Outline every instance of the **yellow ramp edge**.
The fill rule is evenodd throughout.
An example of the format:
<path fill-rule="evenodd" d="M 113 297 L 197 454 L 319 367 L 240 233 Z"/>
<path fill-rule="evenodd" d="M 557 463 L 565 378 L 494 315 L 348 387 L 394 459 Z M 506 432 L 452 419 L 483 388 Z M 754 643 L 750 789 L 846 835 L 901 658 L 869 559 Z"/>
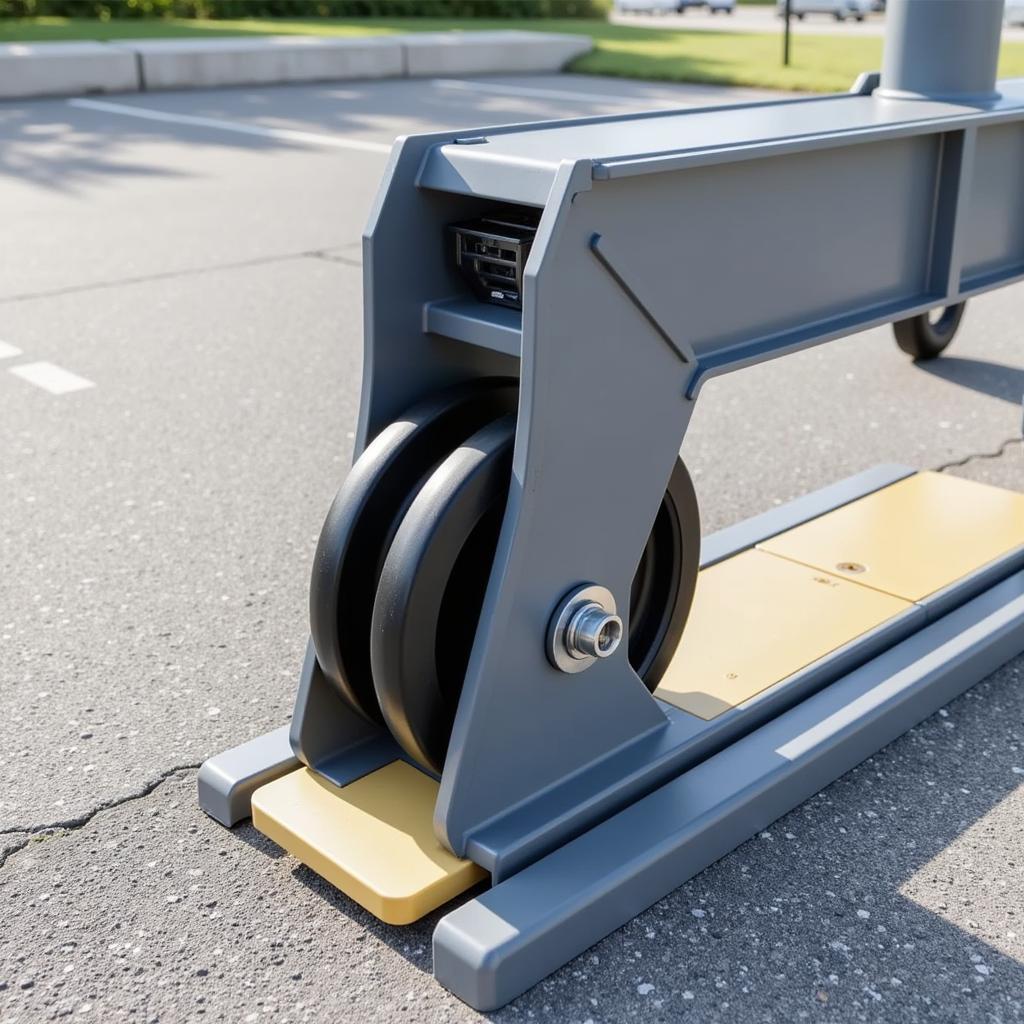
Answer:
<path fill-rule="evenodd" d="M 700 718 L 709 721 L 912 607 L 911 603 L 803 565 L 752 548 L 700 572 L 694 602 L 679 646 L 656 691 L 656 696 Z"/>
<path fill-rule="evenodd" d="M 433 833 L 432 818 L 438 790 L 437 782 L 403 761 L 395 761 L 339 789 L 304 767 L 257 789 L 252 798 L 252 819 L 257 829 L 381 920 L 396 925 L 412 923 L 487 877 L 487 873 L 471 861 L 457 858 L 440 844 Z"/>
<path fill-rule="evenodd" d="M 760 549 L 843 577 L 909 601 L 920 601 L 1024 544 L 1024 495 L 968 480 L 934 472 L 921 472 L 759 544 Z"/>

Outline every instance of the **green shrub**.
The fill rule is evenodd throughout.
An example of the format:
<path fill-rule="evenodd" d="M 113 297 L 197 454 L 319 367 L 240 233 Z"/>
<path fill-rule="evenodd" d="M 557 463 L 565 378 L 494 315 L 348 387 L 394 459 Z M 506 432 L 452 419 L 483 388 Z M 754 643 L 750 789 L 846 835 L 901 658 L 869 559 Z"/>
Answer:
<path fill-rule="evenodd" d="M 156 17 L 195 18 L 300 17 L 366 17 L 371 16 L 461 18 L 484 17 L 492 18 L 603 17 L 607 12 L 610 0 L 0 0 L 0 17 L 33 17 L 37 16 L 118 18 Z"/>

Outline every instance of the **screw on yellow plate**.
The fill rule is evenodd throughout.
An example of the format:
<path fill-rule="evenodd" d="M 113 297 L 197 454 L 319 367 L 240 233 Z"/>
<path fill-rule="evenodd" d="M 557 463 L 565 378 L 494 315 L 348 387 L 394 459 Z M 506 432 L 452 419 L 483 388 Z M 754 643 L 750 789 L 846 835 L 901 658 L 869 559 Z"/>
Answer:
<path fill-rule="evenodd" d="M 909 601 L 920 601 L 1024 544 L 1024 495 L 942 473 L 924 472 L 909 477 L 757 545 L 760 549 L 827 572 L 839 571 L 856 574 L 857 582 Z"/>
<path fill-rule="evenodd" d="M 913 608 L 912 604 L 839 577 L 752 548 L 700 572 L 694 601 L 681 643 L 656 692 L 656 696 L 700 718 L 711 719 L 745 701 L 883 623 Z"/>

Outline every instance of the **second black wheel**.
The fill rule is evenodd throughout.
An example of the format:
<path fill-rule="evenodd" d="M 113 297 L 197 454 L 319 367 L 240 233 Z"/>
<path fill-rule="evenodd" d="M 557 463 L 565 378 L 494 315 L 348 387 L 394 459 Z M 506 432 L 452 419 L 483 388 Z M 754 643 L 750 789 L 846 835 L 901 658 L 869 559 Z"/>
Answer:
<path fill-rule="evenodd" d="M 381 711 L 393 736 L 412 759 L 437 774 L 441 772 L 489 577 L 507 498 L 514 438 L 514 420 L 508 416 L 482 429 L 442 462 L 417 494 L 397 531 L 380 574 L 372 620 L 370 648 L 373 681 Z M 696 498 L 686 468 L 678 460 L 630 590 L 628 659 L 649 690 L 654 691 L 680 639 L 692 601 L 699 560 L 699 524 Z"/>

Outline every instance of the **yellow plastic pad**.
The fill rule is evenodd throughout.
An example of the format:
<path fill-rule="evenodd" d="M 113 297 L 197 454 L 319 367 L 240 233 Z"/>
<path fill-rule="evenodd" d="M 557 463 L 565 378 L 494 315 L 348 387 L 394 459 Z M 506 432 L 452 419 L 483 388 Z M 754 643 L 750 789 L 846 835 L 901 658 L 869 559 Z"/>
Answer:
<path fill-rule="evenodd" d="M 757 545 L 762 550 L 835 574 L 910 601 L 919 601 L 1024 544 L 1024 495 L 944 474 L 923 471 Z"/>
<path fill-rule="evenodd" d="M 395 761 L 339 789 L 303 767 L 256 790 L 251 800 L 254 827 L 389 925 L 412 923 L 486 877 L 486 872 L 471 861 L 458 858 L 440 845 L 433 832 L 432 819 L 439 784 L 405 762 Z"/>
<path fill-rule="evenodd" d="M 656 696 L 702 719 L 712 719 L 913 606 L 909 602 L 752 548 L 700 572 L 695 597 L 681 642 L 657 690 Z"/>

